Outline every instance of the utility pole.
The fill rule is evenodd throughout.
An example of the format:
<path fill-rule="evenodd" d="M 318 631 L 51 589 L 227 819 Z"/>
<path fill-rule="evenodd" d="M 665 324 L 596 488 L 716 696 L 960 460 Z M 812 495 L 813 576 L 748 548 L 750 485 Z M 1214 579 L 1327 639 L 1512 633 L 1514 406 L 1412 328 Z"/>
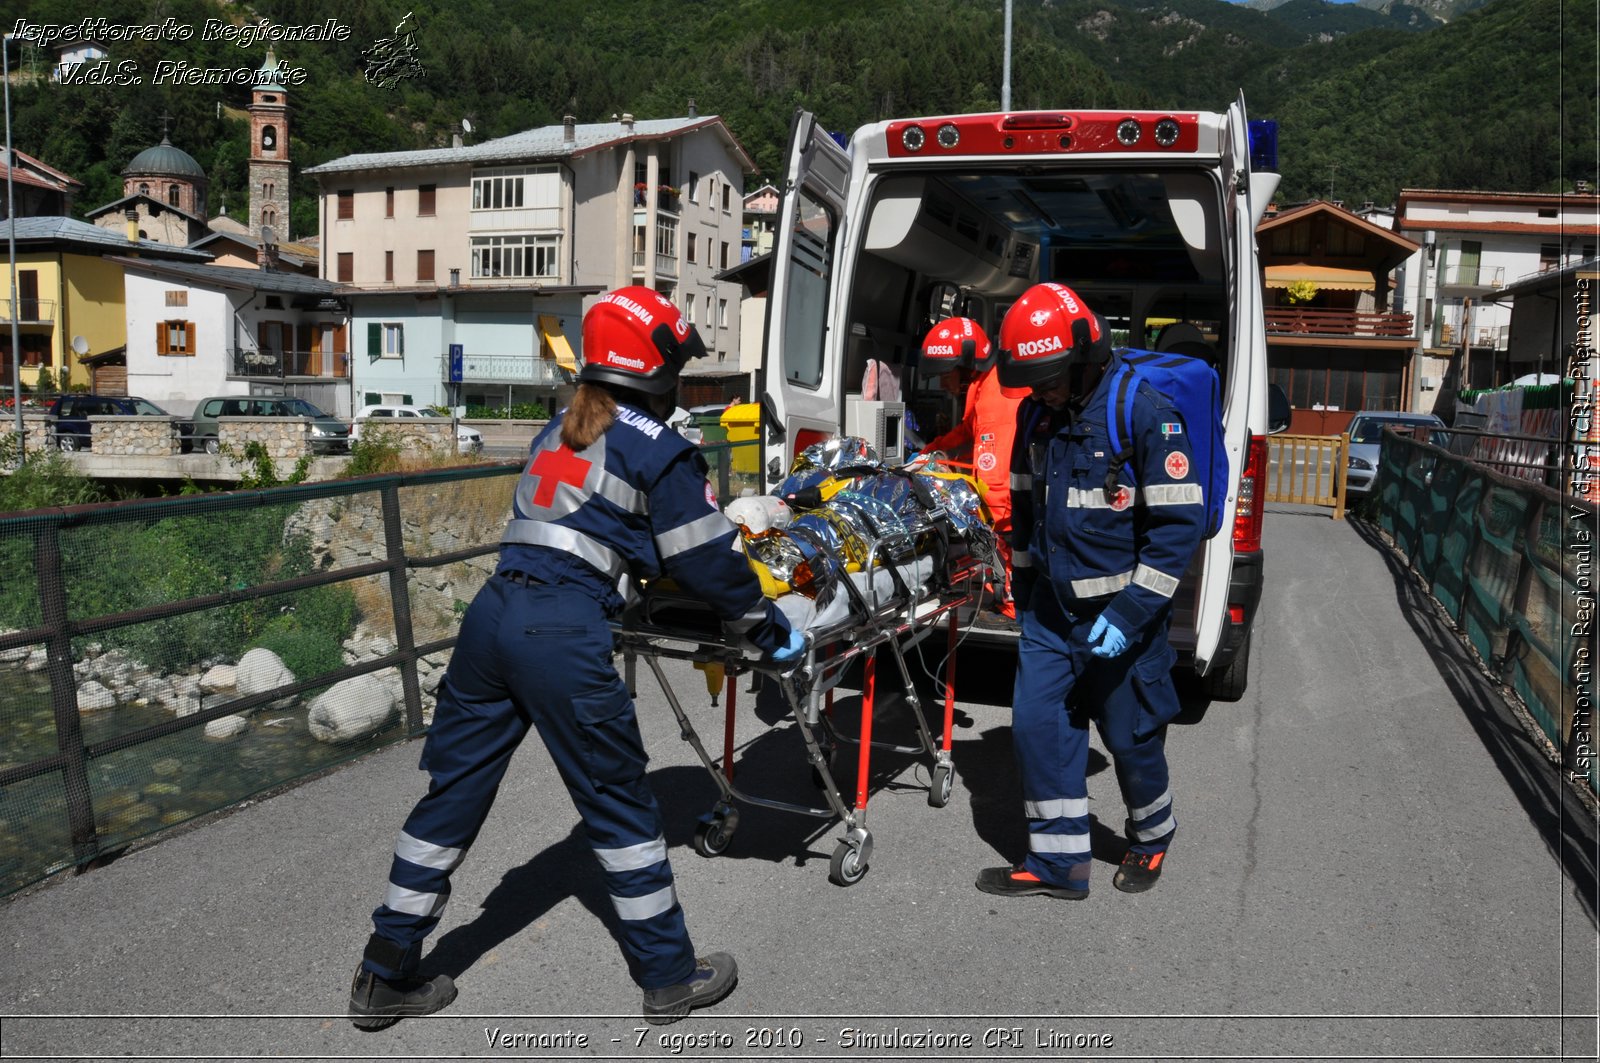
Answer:
<path fill-rule="evenodd" d="M 8 231 L 10 288 L 9 316 L 11 321 L 11 356 L 13 383 L 12 387 L 17 441 L 17 458 L 20 463 L 26 452 L 26 439 L 23 418 L 20 388 L 20 369 L 21 359 L 18 315 L 19 311 L 16 254 L 16 217 L 14 204 L 13 173 L 15 166 L 10 115 L 10 94 L 9 47 L 14 35 L 7 33 L 0 37 L 0 75 L 4 80 L 4 113 L 6 161 L 6 210 Z"/>
<path fill-rule="evenodd" d="M 1008 113 L 1011 108 L 1011 64 L 1012 42 L 1012 0 L 1005 0 L 1004 13 L 1003 81 L 1001 99 L 1001 110 Z"/>

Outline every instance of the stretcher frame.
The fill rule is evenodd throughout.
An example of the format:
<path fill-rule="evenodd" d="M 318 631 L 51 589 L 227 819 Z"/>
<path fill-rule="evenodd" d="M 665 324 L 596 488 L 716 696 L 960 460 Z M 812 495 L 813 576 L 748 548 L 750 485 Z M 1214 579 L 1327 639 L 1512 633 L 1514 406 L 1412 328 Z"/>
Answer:
<path fill-rule="evenodd" d="M 690 600 L 661 595 L 635 619 L 613 624 L 630 691 L 636 691 L 637 661 L 642 658 L 652 672 L 680 726 L 680 736 L 690 745 L 719 788 L 719 798 L 697 827 L 693 847 L 707 858 L 725 853 L 738 826 L 738 803 L 839 820 L 844 831 L 831 856 L 829 879 L 846 888 L 861 880 L 869 868 L 874 842 L 866 821 L 872 750 L 928 756 L 931 770 L 928 805 L 943 808 L 952 795 L 955 778 L 951 752 L 954 717 L 958 610 L 979 597 L 991 568 L 975 557 L 961 557 L 931 587 L 912 590 L 897 580 L 898 592 L 884 601 L 871 600 L 843 580 L 864 612 L 836 623 L 807 629 L 804 648 L 797 662 L 752 660 L 718 634 L 651 622 L 650 617 L 665 608 L 693 608 Z M 751 794 L 734 784 L 734 762 L 738 677 L 747 672 L 775 681 L 802 735 L 814 778 L 828 804 L 822 808 Z M 723 751 L 720 765 L 707 751 L 659 661 L 665 658 L 722 666 L 727 676 Z M 877 681 L 877 650 L 887 646 L 898 672 L 916 731 L 916 746 L 874 740 L 872 730 Z M 942 622 L 947 631 L 942 734 L 936 737 L 928 724 L 904 653 L 932 636 Z M 856 737 L 842 736 L 832 722 L 833 693 L 852 664 L 864 657 L 861 721 Z M 848 803 L 833 775 L 832 753 L 846 742 L 858 746 L 854 801 Z M 888 537 L 873 544 L 866 568 L 870 570 L 878 552 L 895 543 Z"/>

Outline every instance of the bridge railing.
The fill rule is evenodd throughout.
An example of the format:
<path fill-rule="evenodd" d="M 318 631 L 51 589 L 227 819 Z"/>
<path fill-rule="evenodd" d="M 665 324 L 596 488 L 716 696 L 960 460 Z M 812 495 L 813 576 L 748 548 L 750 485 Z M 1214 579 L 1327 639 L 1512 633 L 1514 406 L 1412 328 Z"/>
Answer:
<path fill-rule="evenodd" d="M 44 510 L 0 516 L 0 772 L 0 896 L 62 870 L 94 866 L 148 835 L 307 777 L 425 730 L 464 612 L 495 566 L 521 461 L 276 488 Z M 722 502 L 747 487 L 741 456 L 751 443 L 703 447 Z"/>
<path fill-rule="evenodd" d="M 1564 769 L 1600 790 L 1594 750 L 1594 673 L 1596 503 L 1539 483 L 1516 477 L 1424 441 L 1386 432 L 1375 492 L 1378 523 L 1493 673 L 1521 698 L 1549 741 L 1561 752 Z"/>

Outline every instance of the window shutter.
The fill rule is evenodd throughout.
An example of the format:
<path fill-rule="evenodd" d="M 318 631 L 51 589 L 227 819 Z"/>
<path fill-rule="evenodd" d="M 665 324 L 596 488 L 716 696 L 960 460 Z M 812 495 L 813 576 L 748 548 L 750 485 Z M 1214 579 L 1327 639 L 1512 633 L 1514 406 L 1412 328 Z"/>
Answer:
<path fill-rule="evenodd" d="M 364 394 L 364 405 L 375 405 L 381 403 L 382 397 L 380 393 L 368 392 Z"/>
<path fill-rule="evenodd" d="M 191 356 L 194 355 L 196 348 L 196 338 L 195 334 L 196 330 L 194 322 L 185 322 L 184 337 L 185 335 L 185 344 L 184 353 Z"/>
<path fill-rule="evenodd" d="M 372 358 L 381 357 L 383 353 L 382 338 L 382 325 L 377 323 L 369 323 L 368 330 L 368 355 Z"/>
<path fill-rule="evenodd" d="M 397 330 L 397 353 L 402 355 L 405 353 L 404 334 L 403 324 L 396 326 Z"/>
<path fill-rule="evenodd" d="M 408 394 L 402 396 L 404 405 L 410 405 L 414 404 L 412 395 Z"/>
<path fill-rule="evenodd" d="M 340 353 L 347 353 L 349 349 L 347 341 L 348 339 L 347 326 L 342 323 L 335 327 L 334 334 L 334 351 Z"/>
<path fill-rule="evenodd" d="M 156 327 L 157 329 L 157 354 L 164 354 L 168 352 L 168 325 L 164 322 L 158 322 Z"/>

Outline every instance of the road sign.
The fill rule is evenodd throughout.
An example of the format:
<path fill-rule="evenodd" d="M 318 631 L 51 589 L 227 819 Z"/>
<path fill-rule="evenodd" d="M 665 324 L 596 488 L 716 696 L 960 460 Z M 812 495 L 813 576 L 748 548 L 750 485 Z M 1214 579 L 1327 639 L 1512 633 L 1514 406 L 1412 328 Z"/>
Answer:
<path fill-rule="evenodd" d="M 462 383 L 463 377 L 464 344 L 449 344 L 449 382 L 454 383 Z"/>

